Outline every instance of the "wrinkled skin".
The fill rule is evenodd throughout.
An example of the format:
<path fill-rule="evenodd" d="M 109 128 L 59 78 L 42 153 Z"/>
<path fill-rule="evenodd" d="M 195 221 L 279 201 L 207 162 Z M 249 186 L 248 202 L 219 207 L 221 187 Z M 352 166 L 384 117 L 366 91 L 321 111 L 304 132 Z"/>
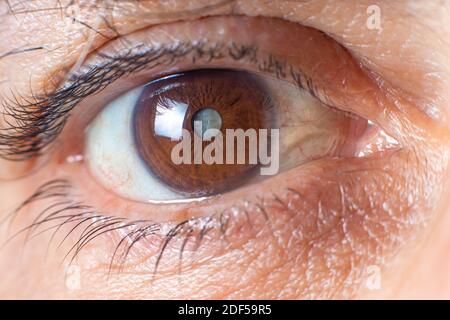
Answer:
<path fill-rule="evenodd" d="M 335 0 L 295 1 L 239 1 L 192 11 L 206 2 L 191 0 L 169 5 L 155 1 L 142 1 L 138 10 L 133 2 L 114 2 L 114 30 L 103 22 L 95 23 L 96 10 L 85 8 L 91 1 L 84 2 L 78 13 L 85 25 L 74 24 L 57 10 L 0 17 L 0 97 L 11 98 L 12 92 L 40 92 L 63 79 L 65 72 L 91 53 L 94 48 L 108 49 L 114 37 L 127 35 L 131 40 L 159 43 L 205 37 L 215 40 L 229 39 L 244 42 L 254 39 L 269 52 L 274 51 L 301 65 L 312 77 L 316 71 L 318 80 L 337 107 L 374 121 L 401 144 L 401 150 L 361 158 L 322 160 L 312 162 L 252 186 L 233 191 L 216 200 L 193 205 L 172 205 L 159 208 L 155 205 L 130 203 L 98 187 L 83 164 L 69 165 L 64 161 L 67 156 L 80 151 L 77 142 L 82 136 L 83 117 L 75 115 L 61 136 L 62 149 L 38 171 L 19 180 L 0 181 L 0 219 L 44 182 L 58 177 L 70 180 L 78 194 L 91 205 L 115 216 L 153 219 L 162 222 L 179 222 L 191 217 L 204 217 L 233 206 L 237 214 L 229 221 L 224 242 L 220 230 L 213 229 L 198 248 L 188 244 L 180 267 L 178 249 L 184 239 L 176 239 L 160 261 L 158 270 L 153 272 L 162 235 L 151 236 L 134 248 L 125 267 L 108 278 L 110 254 L 120 240 L 120 234 L 105 234 L 89 244 L 74 261 L 75 269 L 60 263 L 77 239 L 75 234 L 59 248 L 46 251 L 50 234 L 44 234 L 27 242 L 19 237 L 0 250 L 0 295 L 4 298 L 182 298 L 264 298 L 268 299 L 339 298 L 450 298 L 449 208 L 450 94 L 450 1 L 339 1 Z M 1 224 L 0 239 L 3 244 L 13 234 L 28 224 L 47 204 L 38 202 L 24 208 L 10 225 Z M 279 36 L 273 29 L 285 24 L 258 22 L 244 16 L 277 18 L 322 31 L 330 37 L 325 40 L 309 29 Z M 367 7 L 376 3 L 381 9 L 381 30 L 367 29 Z M 312 37 L 327 68 L 321 70 L 311 47 L 302 47 L 301 35 L 303 42 Z M 21 164 L 0 160 L 0 173 L 24 170 Z M 53 7 L 55 1 L 39 0 L 20 10 Z M 17 48 L 41 46 L 45 49 L 21 54 L 1 55 Z M 259 208 L 245 202 L 255 203 L 261 196 L 263 200 L 266 218 Z M 250 212 L 252 223 L 246 224 L 245 210 Z M 6 3 L 0 2 L 0 14 L 7 11 Z M 380 281 L 378 286 L 370 286 L 374 276 Z M 86 25 L 95 25 L 96 32 L 88 32 Z M 325 69 L 336 76 L 324 79 Z M 107 90 L 92 103 L 108 96 Z M 295 53 L 302 50 L 304 56 L 301 60 Z M 244 15 L 231 20 L 227 15 Z M 79 284 L 72 285 L 74 273 Z M 218 17 L 198 20 L 205 15 Z M 342 59 L 336 62 L 333 54 Z M 340 43 L 338 50 L 332 43 Z"/>

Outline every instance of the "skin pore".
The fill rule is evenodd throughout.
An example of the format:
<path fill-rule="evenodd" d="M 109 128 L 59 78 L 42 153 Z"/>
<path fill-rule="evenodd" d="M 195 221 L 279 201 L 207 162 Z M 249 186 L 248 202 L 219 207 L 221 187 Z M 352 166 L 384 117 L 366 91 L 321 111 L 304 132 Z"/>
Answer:
<path fill-rule="evenodd" d="M 71 266 L 60 262 L 78 239 L 74 234 L 57 249 L 64 233 L 48 251 L 51 233 L 31 239 L 17 238 L 1 248 L 0 255 L 0 296 L 6 298 L 219 298 L 279 298 L 290 299 L 313 298 L 450 298 L 449 208 L 450 66 L 449 23 L 450 3 L 443 1 L 343 1 L 333 0 L 295 1 L 186 1 L 76 1 L 68 8 L 64 1 L 0 1 L 0 98 L 7 101 L 52 91 L 67 79 L 67 74 L 97 59 L 96 51 L 109 53 L 134 44 L 183 42 L 207 38 L 213 42 L 233 41 L 246 44 L 252 41 L 266 52 L 282 57 L 314 79 L 336 108 L 357 114 L 378 124 L 402 145 L 402 150 L 365 158 L 320 160 L 295 168 L 287 175 L 282 173 L 261 183 L 230 192 L 219 199 L 189 206 L 171 205 L 160 208 L 155 205 L 130 203 L 99 187 L 90 176 L 83 164 L 67 165 L 66 158 L 82 151 L 83 130 L 101 106 L 100 101 L 110 101 L 117 90 L 125 91 L 143 83 L 150 76 L 154 77 L 170 71 L 164 66 L 120 80 L 78 105 L 56 143 L 61 148 L 50 159 L 22 162 L 0 161 L 0 243 L 4 243 L 52 203 L 49 198 L 24 207 L 13 221 L 4 222 L 8 214 L 45 182 L 56 178 L 70 180 L 70 188 L 58 186 L 55 193 L 65 192 L 114 217 L 180 222 L 191 217 L 204 217 L 229 208 L 260 213 L 251 215 L 252 224 L 245 224 L 246 216 L 238 214 L 228 222 L 225 241 L 218 241 L 222 231 L 213 229 L 197 249 L 192 241 L 186 245 L 185 259 L 179 264 L 177 247 L 183 246 L 183 238 L 176 238 L 159 261 L 160 235 L 151 235 L 132 250 L 123 269 L 113 266 L 111 276 L 110 256 L 123 234 L 106 235 L 88 244 Z M 380 29 L 367 28 L 368 8 L 376 4 L 381 11 Z M 213 66 L 236 67 L 238 62 L 224 59 Z M 367 284 L 375 273 L 381 283 L 375 288 Z M 34 165 L 38 167 L 22 179 L 14 179 Z M 194 68 L 181 59 L 177 68 Z M 263 194 L 264 209 L 254 205 Z M 0 128 L 10 125 L 3 118 Z M 196 227 L 182 231 L 197 233 Z"/>

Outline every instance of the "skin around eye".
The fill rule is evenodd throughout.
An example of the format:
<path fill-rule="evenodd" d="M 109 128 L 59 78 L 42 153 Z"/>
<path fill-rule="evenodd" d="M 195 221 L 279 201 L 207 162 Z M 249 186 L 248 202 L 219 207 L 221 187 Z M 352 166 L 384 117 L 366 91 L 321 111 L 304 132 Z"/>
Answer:
<path fill-rule="evenodd" d="M 343 115 L 322 105 L 301 91 L 288 89 L 278 80 L 273 80 L 273 97 L 280 96 L 275 101 L 304 101 L 304 118 L 297 118 L 288 113 L 287 121 L 308 119 L 309 129 L 300 140 L 303 148 L 314 159 L 293 157 L 288 169 L 278 175 L 201 202 L 163 205 L 132 202 L 100 187 L 92 178 L 82 154 L 85 129 L 90 120 L 103 115 L 104 101 L 111 101 L 148 81 L 159 77 L 164 66 L 118 79 L 96 96 L 90 96 L 75 109 L 59 141 L 60 147 L 51 162 L 35 175 L 19 182 L 19 186 L 34 196 L 20 211 L 13 224 L 13 230 L 26 229 L 25 235 L 34 240 L 40 235 L 51 239 L 50 252 L 61 243 L 55 259 L 66 256 L 81 272 L 86 296 L 99 297 L 111 292 L 114 297 L 201 298 L 273 298 L 352 297 L 364 284 L 367 266 L 383 266 L 426 222 L 428 212 L 442 192 L 445 156 L 431 140 L 417 135 L 414 125 L 394 110 L 402 104 L 401 98 L 394 105 L 348 52 L 320 32 L 280 21 L 257 19 L 220 17 L 164 26 L 130 35 L 122 44 L 112 43 L 106 50 L 123 45 L 163 41 L 164 35 L 185 40 L 183 36 L 215 39 L 210 30 L 223 30 L 223 37 L 247 44 L 253 40 L 263 51 L 286 59 L 310 76 L 314 75 L 320 98 L 336 108 L 351 111 L 367 121 L 356 121 L 355 126 L 342 126 L 348 141 L 360 141 L 347 144 L 336 157 L 321 157 L 329 148 L 315 148 L 335 139 L 335 125 Z M 257 65 L 223 59 L 207 64 L 204 60 L 194 66 L 190 57 L 164 71 L 173 72 L 207 67 L 243 69 L 277 77 L 270 63 Z M 393 150 L 386 151 L 383 143 L 392 141 L 384 135 L 375 139 L 381 127 L 401 143 Z M 267 43 L 277 43 L 281 29 L 291 40 L 276 46 Z M 45 256 L 46 244 L 33 247 L 33 254 Z M 295 150 L 297 134 L 293 132 L 289 152 Z M 323 132 L 334 138 L 310 144 L 306 142 L 325 137 Z M 30 275 L 30 282 L 50 281 Z M 83 293 L 60 289 L 73 297 Z M 44 232 L 56 225 L 56 235 Z M 132 101 L 140 97 L 140 93 L 127 97 Z M 11 247 L 10 257 L 16 252 L 17 247 Z M 414 124 L 423 124 L 418 117 Z M 109 271 L 110 281 L 104 280 Z M 239 33 L 235 30 L 252 30 Z"/>

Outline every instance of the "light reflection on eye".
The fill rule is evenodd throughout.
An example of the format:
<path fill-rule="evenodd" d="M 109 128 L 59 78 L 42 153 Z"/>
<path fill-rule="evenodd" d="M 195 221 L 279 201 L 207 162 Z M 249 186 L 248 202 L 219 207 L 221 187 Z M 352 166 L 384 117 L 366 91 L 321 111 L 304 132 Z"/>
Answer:
<path fill-rule="evenodd" d="M 168 138 L 172 140 L 177 140 L 182 138 L 182 129 L 188 105 L 182 102 L 172 100 L 168 99 L 164 99 L 164 101 L 156 106 L 155 127 L 155 133 L 159 136 Z"/>
<path fill-rule="evenodd" d="M 312 160 L 327 157 L 362 155 L 361 151 L 355 149 L 359 140 L 372 128 L 367 120 L 335 111 L 324 106 L 307 92 L 287 82 L 242 71 L 212 69 L 192 71 L 160 79 L 126 93 L 105 107 L 91 124 L 87 132 L 86 153 L 90 170 L 101 185 L 123 197 L 142 202 L 180 201 L 201 198 L 231 191 L 241 186 L 261 180 L 258 168 L 269 163 L 260 161 L 251 162 L 251 135 L 243 137 L 244 147 L 239 149 L 239 138 L 233 137 L 232 156 L 226 157 L 230 150 L 223 145 L 231 141 L 225 131 L 241 129 L 245 132 L 249 129 L 279 130 L 279 154 L 271 154 L 270 160 L 279 161 L 279 171 L 285 171 Z M 211 153 L 215 158 L 215 163 L 196 162 L 195 141 L 189 140 L 190 148 L 188 158 L 192 162 L 174 163 L 173 152 L 184 136 L 183 131 L 195 138 L 199 133 L 193 121 L 198 118 L 204 118 L 204 126 L 211 126 L 210 130 L 201 130 L 202 142 L 201 156 L 206 156 L 204 152 L 218 137 L 207 133 L 212 130 L 219 130 L 222 135 L 218 148 Z M 266 142 L 270 150 L 271 139 L 262 141 L 260 136 L 256 134 L 257 149 Z M 238 160 L 243 151 L 246 161 Z M 185 149 L 179 155 L 186 159 Z M 220 150 L 224 154 L 217 159 Z"/>

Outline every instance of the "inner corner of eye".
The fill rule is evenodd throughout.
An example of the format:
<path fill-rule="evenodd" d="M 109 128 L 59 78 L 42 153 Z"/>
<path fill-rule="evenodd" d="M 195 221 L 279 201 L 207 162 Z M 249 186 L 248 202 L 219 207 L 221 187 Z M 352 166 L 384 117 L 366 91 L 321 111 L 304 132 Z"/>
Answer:
<path fill-rule="evenodd" d="M 202 69 L 177 74 L 152 81 L 121 96 L 104 107 L 88 127 L 86 139 L 86 154 L 90 171 L 100 184 L 118 195 L 132 200 L 144 202 L 159 201 L 183 201 L 211 196 L 228 192 L 249 183 L 254 183 L 319 158 L 342 155 L 354 156 L 381 149 L 380 134 L 371 123 L 333 111 L 325 107 L 315 98 L 305 91 L 281 81 L 249 72 L 223 69 Z"/>

